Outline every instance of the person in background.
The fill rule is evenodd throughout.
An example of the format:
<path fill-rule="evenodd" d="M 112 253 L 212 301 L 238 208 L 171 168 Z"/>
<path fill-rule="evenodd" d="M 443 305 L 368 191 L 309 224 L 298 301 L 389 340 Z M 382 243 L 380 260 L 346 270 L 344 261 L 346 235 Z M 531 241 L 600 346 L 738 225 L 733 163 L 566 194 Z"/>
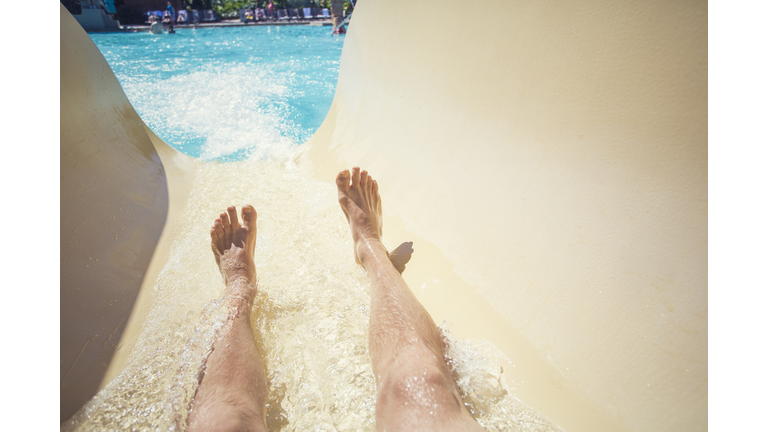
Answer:
<path fill-rule="evenodd" d="M 175 24 L 175 11 L 171 4 L 170 0 L 168 3 L 167 1 L 167 12 L 170 16 L 173 24 L 174 22 Z"/>
<path fill-rule="evenodd" d="M 162 34 L 164 26 L 158 21 L 156 16 L 153 14 L 149 16 L 150 28 L 149 32 L 152 34 Z"/>
<path fill-rule="evenodd" d="M 168 29 L 168 33 L 172 34 L 175 33 L 173 26 L 174 21 L 173 17 L 169 11 L 166 11 L 163 16 L 163 26 Z"/>
<path fill-rule="evenodd" d="M 267 8 L 268 16 L 272 19 L 274 19 L 274 9 L 275 7 L 272 1 L 270 0 L 269 5 L 268 3 Z"/>

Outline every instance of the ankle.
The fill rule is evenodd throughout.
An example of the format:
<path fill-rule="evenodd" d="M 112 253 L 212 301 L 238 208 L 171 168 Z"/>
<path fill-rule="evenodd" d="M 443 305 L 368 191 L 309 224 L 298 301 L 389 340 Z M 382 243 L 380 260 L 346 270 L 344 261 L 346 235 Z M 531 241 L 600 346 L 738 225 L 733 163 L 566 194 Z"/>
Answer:
<path fill-rule="evenodd" d="M 251 311 L 256 295 L 256 285 L 248 277 L 237 275 L 227 278 L 226 285 L 226 299 L 230 308 L 237 311 Z"/>
<path fill-rule="evenodd" d="M 255 286 L 256 278 L 256 273 L 255 264 L 252 259 L 244 259 L 238 256 L 233 257 L 223 257 L 221 260 L 219 265 L 221 274 L 224 279 L 227 286 L 236 282 L 244 280 L 248 283 Z"/>
<path fill-rule="evenodd" d="M 367 268 L 369 266 L 378 262 L 383 261 L 389 262 L 389 256 L 387 251 L 382 242 L 378 239 L 362 239 L 357 241 L 355 245 L 356 257 L 360 264 Z"/>

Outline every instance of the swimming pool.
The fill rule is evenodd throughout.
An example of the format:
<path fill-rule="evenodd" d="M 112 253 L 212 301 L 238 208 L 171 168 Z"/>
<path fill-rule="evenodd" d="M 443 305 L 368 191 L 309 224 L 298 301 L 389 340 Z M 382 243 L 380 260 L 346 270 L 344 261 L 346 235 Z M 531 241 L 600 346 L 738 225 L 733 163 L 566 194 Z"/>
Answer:
<path fill-rule="evenodd" d="M 334 95 L 344 37 L 332 36 L 327 26 L 252 26 L 240 27 L 178 29 L 176 34 L 122 33 L 91 33 L 91 37 L 106 59 L 137 112 L 148 126 L 169 145 L 186 154 L 206 159 L 239 160 L 251 157 L 262 158 L 284 155 L 311 137 L 326 116 Z"/>

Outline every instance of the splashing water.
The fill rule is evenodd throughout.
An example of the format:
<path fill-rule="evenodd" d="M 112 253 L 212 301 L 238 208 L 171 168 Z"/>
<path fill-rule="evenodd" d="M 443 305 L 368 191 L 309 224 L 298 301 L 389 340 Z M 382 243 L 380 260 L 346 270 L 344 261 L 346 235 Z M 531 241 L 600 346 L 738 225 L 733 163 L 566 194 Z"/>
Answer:
<path fill-rule="evenodd" d="M 105 57 L 139 115 L 160 138 L 183 153 L 207 159 L 240 160 L 250 157 L 285 156 L 310 137 L 321 124 L 331 105 L 337 80 L 343 37 L 332 37 L 327 27 L 299 26 L 259 26 L 243 28 L 178 29 L 175 35 L 151 35 L 147 33 L 97 33 L 89 35 Z"/>
<path fill-rule="evenodd" d="M 227 138 L 247 137 L 240 120 L 229 118 L 236 112 L 258 109 L 254 98 L 244 98 L 234 108 L 227 103 L 197 105 L 202 117 L 210 116 L 219 119 L 199 126 L 201 155 L 219 160 L 197 159 L 194 184 L 183 215 L 169 228 L 172 239 L 171 257 L 155 283 L 152 307 L 125 370 L 61 426 L 64 431 L 123 430 L 184 431 L 200 371 L 228 312 L 222 302 L 224 285 L 210 250 L 209 230 L 213 220 L 229 205 L 253 204 L 258 213 L 258 236 L 255 256 L 259 285 L 252 316 L 254 334 L 266 370 L 269 389 L 267 424 L 270 431 L 298 431 L 375 430 L 376 386 L 368 353 L 368 324 L 371 286 L 364 271 L 354 262 L 348 224 L 338 206 L 335 185 L 302 177 L 290 160 L 299 147 L 288 131 L 295 126 L 289 110 L 276 112 L 275 117 L 244 112 L 243 118 L 263 121 L 262 141 L 227 146 Z M 500 365 L 503 354 L 487 341 L 464 341 L 451 335 L 445 323 L 440 329 L 449 347 L 447 355 L 467 407 L 482 426 L 491 431 L 561 431 L 558 427 L 515 399 L 504 385 Z M 128 94 L 162 88 L 177 80 L 201 84 L 212 76 L 239 77 L 258 75 L 248 64 L 224 65 L 214 62 L 177 77 L 143 81 L 142 77 L 125 77 L 120 80 L 140 82 Z M 152 103 L 137 107 L 145 121 L 155 115 L 157 119 L 195 114 L 154 111 Z M 229 94 L 229 86 L 213 86 L 194 96 L 212 100 L 214 94 Z M 273 86 L 259 91 L 259 95 L 281 94 L 280 78 L 272 78 Z"/>

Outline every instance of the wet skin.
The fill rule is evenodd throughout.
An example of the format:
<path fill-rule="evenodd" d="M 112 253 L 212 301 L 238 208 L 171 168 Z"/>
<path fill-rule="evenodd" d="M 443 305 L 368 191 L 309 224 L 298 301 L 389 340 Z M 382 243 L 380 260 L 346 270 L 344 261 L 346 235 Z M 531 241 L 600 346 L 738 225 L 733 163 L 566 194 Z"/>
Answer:
<path fill-rule="evenodd" d="M 369 334 L 369 348 L 378 389 L 376 408 L 376 427 L 380 431 L 457 430 L 482 430 L 463 405 L 452 373 L 445 360 L 445 347 L 437 327 L 428 313 L 415 297 L 391 261 L 381 240 L 382 226 L 382 204 L 377 182 L 365 171 L 355 167 L 351 172 L 346 170 L 339 173 L 336 180 L 340 205 L 349 223 L 353 238 L 355 260 L 366 269 L 372 286 Z"/>

